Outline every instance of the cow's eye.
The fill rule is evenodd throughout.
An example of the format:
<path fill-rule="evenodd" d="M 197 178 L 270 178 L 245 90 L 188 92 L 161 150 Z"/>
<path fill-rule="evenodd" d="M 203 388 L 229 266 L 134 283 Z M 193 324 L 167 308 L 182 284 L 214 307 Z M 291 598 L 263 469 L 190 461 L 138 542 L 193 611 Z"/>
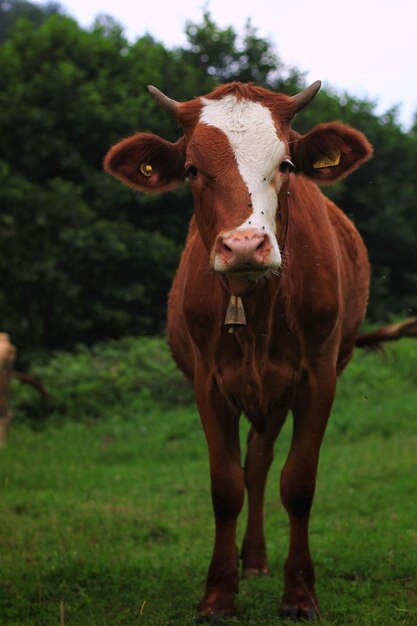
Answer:
<path fill-rule="evenodd" d="M 283 174 L 288 174 L 295 171 L 295 167 L 291 160 L 287 158 L 280 163 L 279 168 L 280 172 L 285 173 Z"/>
<path fill-rule="evenodd" d="M 198 173 L 198 172 L 197 168 L 193 165 L 191 164 L 186 166 L 185 175 L 186 177 L 191 178 L 191 179 L 196 177 Z"/>

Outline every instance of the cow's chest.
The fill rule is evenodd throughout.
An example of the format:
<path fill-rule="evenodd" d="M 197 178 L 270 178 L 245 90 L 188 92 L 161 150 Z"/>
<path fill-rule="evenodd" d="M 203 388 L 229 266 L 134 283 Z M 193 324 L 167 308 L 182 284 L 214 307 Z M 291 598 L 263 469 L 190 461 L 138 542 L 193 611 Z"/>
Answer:
<path fill-rule="evenodd" d="M 233 364 L 219 360 L 215 373 L 216 381 L 221 393 L 243 411 L 257 430 L 262 430 L 267 416 L 279 407 L 289 405 L 297 374 L 293 367 L 287 361 L 272 361 L 261 355 L 252 354 L 250 358 L 243 356 L 242 360 L 236 360 Z"/>

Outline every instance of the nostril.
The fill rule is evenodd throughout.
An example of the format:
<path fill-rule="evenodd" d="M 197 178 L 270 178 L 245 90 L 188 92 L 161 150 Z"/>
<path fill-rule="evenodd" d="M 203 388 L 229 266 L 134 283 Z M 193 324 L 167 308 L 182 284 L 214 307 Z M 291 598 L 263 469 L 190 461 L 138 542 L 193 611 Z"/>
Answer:
<path fill-rule="evenodd" d="M 266 240 L 266 238 L 264 237 L 261 242 L 257 245 L 256 250 L 257 251 L 261 249 L 264 245 Z"/>
<path fill-rule="evenodd" d="M 234 253 L 233 248 L 222 240 L 219 240 L 217 245 L 216 248 L 217 253 L 221 255 L 222 256 L 224 260 L 229 259 L 229 260 L 233 257 Z"/>

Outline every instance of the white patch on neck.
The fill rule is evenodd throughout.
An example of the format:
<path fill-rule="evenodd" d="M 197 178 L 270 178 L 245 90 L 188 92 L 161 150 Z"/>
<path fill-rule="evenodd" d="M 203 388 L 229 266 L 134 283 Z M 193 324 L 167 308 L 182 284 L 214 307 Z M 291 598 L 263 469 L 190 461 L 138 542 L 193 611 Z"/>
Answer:
<path fill-rule="evenodd" d="M 272 235 L 271 241 L 276 241 L 277 187 L 273 184 L 276 170 L 285 153 L 285 145 L 278 137 L 270 110 L 260 103 L 245 99 L 238 99 L 232 94 L 219 99 L 211 99 L 201 98 L 202 106 L 200 117 L 200 122 L 213 126 L 224 132 L 227 137 L 234 152 L 238 168 L 251 196 L 252 214 L 237 230 L 253 227 L 264 228 Z M 277 244 L 276 251 L 280 262 L 280 254 Z"/>

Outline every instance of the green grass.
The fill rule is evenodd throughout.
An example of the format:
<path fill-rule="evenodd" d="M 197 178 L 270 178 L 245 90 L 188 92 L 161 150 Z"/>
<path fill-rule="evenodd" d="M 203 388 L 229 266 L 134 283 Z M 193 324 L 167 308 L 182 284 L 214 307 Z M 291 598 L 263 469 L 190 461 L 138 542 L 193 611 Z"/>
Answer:
<path fill-rule="evenodd" d="M 54 415 L 39 428 L 16 415 L 6 449 L 0 450 L 0 524 L 1 546 L 0 577 L 0 624 L 10 626 L 55 626 L 63 622 L 67 626 L 186 626 L 193 623 L 195 607 L 202 592 L 212 546 L 213 523 L 210 500 L 206 447 L 196 411 L 191 406 L 169 410 L 154 401 L 135 405 L 136 413 L 116 395 L 110 411 L 108 397 L 97 396 L 91 416 L 85 406 L 77 422 Z M 311 527 L 311 543 L 317 570 L 317 586 L 324 625 L 417 625 L 417 367 L 417 343 L 403 341 L 384 358 L 358 354 L 340 382 L 337 400 L 323 447 Z M 272 576 L 242 581 L 238 601 L 238 616 L 226 623 L 250 626 L 284 624 L 277 616 L 282 586 L 282 569 L 288 542 L 288 523 L 278 496 L 279 471 L 287 453 L 291 428 L 288 422 L 278 442 L 266 496 L 267 538 Z M 98 421 L 96 413 L 101 401 L 106 418 Z M 244 514 L 238 527 L 241 539 L 244 527 Z M 242 439 L 247 427 L 242 419 Z"/>

